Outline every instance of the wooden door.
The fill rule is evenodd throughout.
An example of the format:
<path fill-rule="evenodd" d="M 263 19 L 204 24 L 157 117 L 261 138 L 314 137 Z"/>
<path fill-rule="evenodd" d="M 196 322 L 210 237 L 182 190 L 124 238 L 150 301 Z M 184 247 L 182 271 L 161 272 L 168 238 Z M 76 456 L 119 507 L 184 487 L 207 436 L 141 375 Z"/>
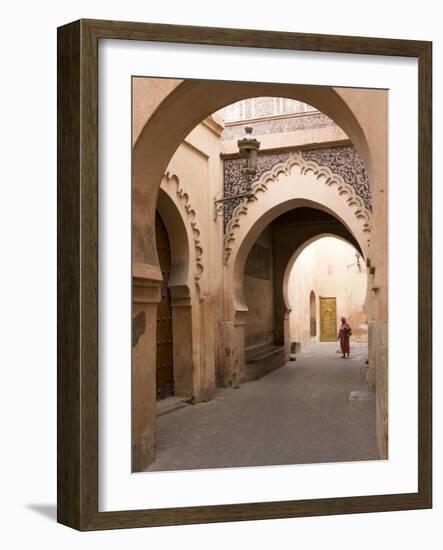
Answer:
<path fill-rule="evenodd" d="M 156 235 L 157 251 L 161 270 L 163 278 L 161 289 L 161 301 L 158 305 L 157 314 L 157 343 L 156 366 L 156 377 L 157 399 L 162 399 L 174 394 L 173 365 L 173 346 L 172 323 L 172 312 L 169 287 L 168 287 L 171 265 L 171 253 L 169 240 L 166 228 L 160 216 L 157 211 L 156 216 Z"/>
<path fill-rule="evenodd" d="M 320 297 L 320 341 L 325 342 L 337 341 L 337 324 L 336 301 L 336 297 Z"/>

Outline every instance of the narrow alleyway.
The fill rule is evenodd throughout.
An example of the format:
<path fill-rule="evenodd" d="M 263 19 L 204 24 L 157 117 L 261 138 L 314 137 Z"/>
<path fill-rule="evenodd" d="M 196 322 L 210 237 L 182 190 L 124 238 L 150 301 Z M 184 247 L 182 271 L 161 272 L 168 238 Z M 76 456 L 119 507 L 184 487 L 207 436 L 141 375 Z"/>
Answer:
<path fill-rule="evenodd" d="M 259 380 L 243 384 L 240 389 L 218 389 L 215 398 L 209 402 L 188 406 L 157 418 L 157 459 L 147 471 L 174 470 L 344 461 L 376 459 L 375 399 L 372 393 L 369 400 L 349 400 L 350 392 L 367 390 L 361 370 L 367 357 L 367 345 L 353 343 L 350 359 L 342 359 L 335 343 L 319 343 L 307 347 L 297 355 L 297 359 Z"/>

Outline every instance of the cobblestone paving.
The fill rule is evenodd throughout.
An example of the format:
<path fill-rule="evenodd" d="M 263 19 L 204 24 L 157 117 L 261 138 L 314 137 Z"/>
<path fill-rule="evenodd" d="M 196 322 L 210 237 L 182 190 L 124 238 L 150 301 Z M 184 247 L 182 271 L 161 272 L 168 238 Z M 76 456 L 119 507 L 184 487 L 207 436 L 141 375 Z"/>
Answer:
<path fill-rule="evenodd" d="M 349 401 L 350 391 L 367 391 L 366 385 L 362 380 L 360 370 L 367 357 L 367 344 L 352 344 L 350 359 L 342 359 L 335 343 L 320 343 L 307 347 L 298 355 L 296 362 L 289 362 L 281 368 L 259 380 L 243 384 L 239 389 L 218 389 L 212 401 L 189 406 L 158 418 L 157 429 L 157 459 L 146 471 L 179 470 L 191 469 L 365 460 L 377 459 L 376 440 L 375 399 L 363 401 Z"/>

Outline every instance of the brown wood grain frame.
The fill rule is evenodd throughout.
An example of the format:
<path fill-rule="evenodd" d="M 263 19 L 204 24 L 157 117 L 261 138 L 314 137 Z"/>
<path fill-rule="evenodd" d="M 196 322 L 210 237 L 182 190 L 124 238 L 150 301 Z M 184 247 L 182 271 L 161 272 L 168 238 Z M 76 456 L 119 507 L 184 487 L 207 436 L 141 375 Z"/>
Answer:
<path fill-rule="evenodd" d="M 432 257 L 432 80 L 432 42 L 421 41 L 308 34 L 92 20 L 80 20 L 58 28 L 58 374 L 58 476 L 58 522 L 80 530 L 90 530 L 265 519 L 430 508 L 432 504 Z M 414 493 L 254 503 L 107 512 L 98 511 L 98 182 L 98 43 L 100 39 L 118 39 L 344 53 L 413 57 L 418 58 L 419 110 L 419 164 L 418 168 L 419 264 L 418 437 L 418 492 Z"/>

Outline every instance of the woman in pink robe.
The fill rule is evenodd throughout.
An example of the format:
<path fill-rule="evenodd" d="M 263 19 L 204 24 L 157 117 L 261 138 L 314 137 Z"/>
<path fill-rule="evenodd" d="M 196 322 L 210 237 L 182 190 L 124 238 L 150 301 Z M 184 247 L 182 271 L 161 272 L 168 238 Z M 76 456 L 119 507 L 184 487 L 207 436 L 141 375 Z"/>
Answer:
<path fill-rule="evenodd" d="M 338 335 L 338 340 L 340 340 L 340 345 L 343 356 L 341 357 L 345 358 L 346 356 L 349 357 L 350 351 L 350 337 L 352 333 L 351 326 L 346 321 L 346 317 L 341 317 L 341 324 Z"/>

